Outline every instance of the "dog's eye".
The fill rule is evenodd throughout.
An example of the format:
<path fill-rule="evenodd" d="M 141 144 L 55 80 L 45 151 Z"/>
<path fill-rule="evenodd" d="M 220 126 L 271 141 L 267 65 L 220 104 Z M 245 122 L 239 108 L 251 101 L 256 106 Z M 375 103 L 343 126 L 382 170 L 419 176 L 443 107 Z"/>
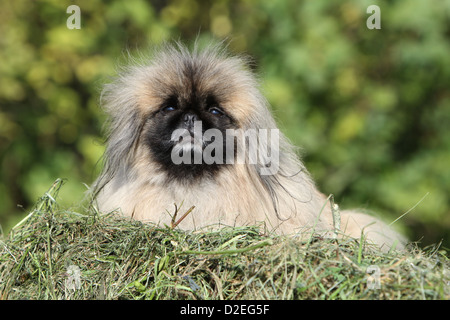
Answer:
<path fill-rule="evenodd" d="M 174 106 L 167 106 L 162 109 L 164 112 L 168 112 L 175 111 L 176 109 L 176 107 Z"/>
<path fill-rule="evenodd" d="M 215 107 L 213 107 L 208 110 L 211 114 L 218 116 L 224 115 L 223 114 L 223 112 L 219 109 Z"/>

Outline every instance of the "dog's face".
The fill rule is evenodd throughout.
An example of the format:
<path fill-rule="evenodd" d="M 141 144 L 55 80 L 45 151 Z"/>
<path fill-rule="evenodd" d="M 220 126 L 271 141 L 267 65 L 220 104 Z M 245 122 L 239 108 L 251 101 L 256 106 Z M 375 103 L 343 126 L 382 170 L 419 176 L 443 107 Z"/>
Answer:
<path fill-rule="evenodd" d="M 194 180 L 198 178 L 211 177 L 227 166 L 229 158 L 236 154 L 236 144 L 230 144 L 225 137 L 228 129 L 234 130 L 245 127 L 254 112 L 253 107 L 257 103 L 251 95 L 256 85 L 248 81 L 253 80 L 242 68 L 241 61 L 232 59 L 214 60 L 217 56 L 184 54 L 179 51 L 169 51 L 151 66 L 141 72 L 141 80 L 136 87 L 135 94 L 137 102 L 137 117 L 143 121 L 137 148 L 145 148 L 148 152 L 148 163 L 152 162 L 158 169 L 166 172 L 169 179 L 186 180 Z M 221 154 L 215 154 L 216 150 L 212 150 L 210 154 L 214 161 L 205 160 L 205 151 L 211 143 L 221 144 Z M 182 158 L 182 163 L 175 158 Z"/>
<path fill-rule="evenodd" d="M 187 77 L 181 81 L 189 87 L 187 94 L 182 94 L 182 90 L 171 87 L 168 95 L 161 99 L 157 109 L 150 114 L 143 131 L 144 137 L 142 141 L 149 149 L 150 155 L 171 178 L 182 179 L 191 179 L 213 174 L 217 172 L 222 164 L 226 164 L 226 151 L 222 155 L 221 163 L 214 162 L 209 164 L 205 163 L 203 157 L 204 149 L 218 137 L 206 137 L 204 132 L 211 132 L 211 129 L 217 129 L 224 138 L 228 129 L 238 128 L 238 124 L 226 102 L 212 89 L 203 91 L 196 86 L 197 79 Z M 175 157 L 180 157 L 187 161 L 180 164 L 176 161 Z M 226 139 L 221 139 L 219 143 L 223 143 L 223 150 L 226 150 Z"/>

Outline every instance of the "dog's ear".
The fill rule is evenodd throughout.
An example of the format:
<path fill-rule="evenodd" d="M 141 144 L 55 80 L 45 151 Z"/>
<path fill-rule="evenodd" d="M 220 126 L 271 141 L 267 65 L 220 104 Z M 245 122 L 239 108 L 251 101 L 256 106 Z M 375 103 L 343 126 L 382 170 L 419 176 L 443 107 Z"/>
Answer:
<path fill-rule="evenodd" d="M 131 164 L 137 148 L 144 123 L 140 115 L 136 100 L 132 88 L 125 86 L 120 80 L 112 84 L 106 85 L 101 95 L 100 102 L 102 108 L 108 116 L 106 123 L 105 121 L 104 129 L 106 137 L 106 149 L 103 156 L 103 160 L 104 164 L 103 171 L 93 187 L 94 196 L 117 174 L 130 172 L 129 167 Z"/>
<path fill-rule="evenodd" d="M 110 121 L 109 132 L 107 139 L 107 148 L 105 152 L 106 160 L 106 165 L 111 169 L 118 170 L 130 164 L 134 156 L 135 152 L 143 126 L 143 123 L 135 108 L 134 111 L 125 112 L 118 114 Z"/>

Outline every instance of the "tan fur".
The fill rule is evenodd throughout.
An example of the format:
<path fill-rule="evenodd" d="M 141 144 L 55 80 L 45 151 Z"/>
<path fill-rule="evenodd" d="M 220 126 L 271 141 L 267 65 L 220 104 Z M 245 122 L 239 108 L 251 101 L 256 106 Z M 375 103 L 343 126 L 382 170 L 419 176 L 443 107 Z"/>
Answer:
<path fill-rule="evenodd" d="M 174 212 L 174 204 L 183 206 L 179 216 L 192 206 L 196 207 L 189 216 L 180 223 L 179 227 L 186 230 L 192 230 L 218 224 L 232 226 L 253 225 L 264 222 L 268 231 L 280 234 L 288 234 L 309 231 L 314 227 L 319 231 L 327 231 L 332 227 L 322 219 L 316 220 L 317 215 L 325 204 L 327 199 L 317 192 L 307 176 L 305 176 L 304 195 L 304 202 L 300 202 L 292 198 L 285 193 L 280 192 L 279 207 L 280 217 L 275 216 L 273 206 L 268 193 L 257 177 L 253 177 L 246 169 L 244 165 L 235 165 L 232 172 L 223 172 L 217 181 L 191 186 L 185 186 L 176 182 L 171 184 L 159 183 L 159 178 L 165 179 L 157 175 L 145 180 L 131 184 L 125 184 L 116 191 L 110 190 L 107 186 L 98 199 L 103 211 L 110 211 L 120 208 L 125 215 L 130 215 L 139 220 L 170 225 L 171 216 Z M 326 211 L 323 215 L 330 214 Z"/>
<path fill-rule="evenodd" d="M 237 120 L 241 129 L 266 129 L 277 128 L 271 115 L 266 101 L 257 88 L 257 82 L 240 59 L 226 56 L 216 50 L 190 53 L 181 45 L 178 49 L 172 47 L 157 54 L 153 61 L 146 65 L 134 66 L 123 72 L 117 80 L 105 88 L 102 105 L 110 117 L 110 132 L 106 155 L 107 166 L 93 187 L 100 211 L 106 212 L 119 209 L 124 215 L 147 222 L 170 225 L 175 208 L 174 203 L 179 209 L 179 217 L 192 206 L 196 207 L 177 227 L 186 230 L 195 230 L 207 227 L 254 225 L 264 223 L 266 231 L 281 234 L 309 234 L 313 231 L 328 236 L 333 229 L 332 216 L 329 203 L 324 195 L 318 191 L 306 169 L 285 137 L 280 136 L 280 170 L 273 176 L 262 176 L 259 170 L 262 165 L 236 164 L 221 171 L 214 180 L 206 179 L 195 184 L 169 180 L 165 172 L 155 164 L 147 147 L 140 142 L 147 129 L 138 119 L 147 117 L 158 108 L 168 86 L 176 87 L 179 93 L 188 95 L 190 89 L 182 74 L 182 59 L 192 59 L 203 73 L 199 80 L 201 90 L 211 90 L 224 95 L 223 105 Z M 342 212 L 341 234 L 359 239 L 363 228 L 368 239 L 386 250 L 390 248 L 394 242 L 398 242 L 397 249 L 403 249 L 403 238 L 391 230 L 379 220 L 357 212 Z M 372 220 L 377 223 L 364 229 Z"/>

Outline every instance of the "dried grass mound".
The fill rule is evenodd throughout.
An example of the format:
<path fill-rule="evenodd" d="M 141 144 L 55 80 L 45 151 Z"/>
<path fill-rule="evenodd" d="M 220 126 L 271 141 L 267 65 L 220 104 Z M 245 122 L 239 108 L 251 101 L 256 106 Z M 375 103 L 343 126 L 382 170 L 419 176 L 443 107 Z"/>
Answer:
<path fill-rule="evenodd" d="M 269 236 L 262 234 L 259 227 L 224 228 L 218 231 L 184 232 L 171 227 L 158 227 L 110 214 L 103 215 L 90 209 L 80 213 L 58 207 L 57 197 L 63 181 L 57 180 L 50 190 L 41 198 L 28 216 L 0 241 L 0 299 L 219 299 L 223 300 L 258 299 L 450 299 L 450 278 L 448 253 L 437 246 L 423 250 L 415 248 L 406 254 L 380 252 L 363 241 L 332 241 L 311 236 L 307 242 L 291 237 Z"/>

